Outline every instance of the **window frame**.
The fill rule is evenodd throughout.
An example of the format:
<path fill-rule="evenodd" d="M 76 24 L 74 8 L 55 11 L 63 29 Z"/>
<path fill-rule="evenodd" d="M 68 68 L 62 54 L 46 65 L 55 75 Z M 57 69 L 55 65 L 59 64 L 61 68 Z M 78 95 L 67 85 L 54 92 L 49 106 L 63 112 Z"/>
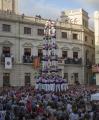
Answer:
<path fill-rule="evenodd" d="M 91 42 L 93 46 L 94 44 L 94 40 L 92 38 Z"/>
<path fill-rule="evenodd" d="M 31 35 L 31 27 L 24 27 L 24 34 L 27 35 Z"/>
<path fill-rule="evenodd" d="M 2 24 L 2 31 L 5 32 L 11 32 L 11 25 L 9 24 Z"/>
<path fill-rule="evenodd" d="M 25 79 L 24 83 L 25 81 L 25 86 L 28 85 L 32 84 L 31 83 L 31 73 L 24 73 L 24 81 Z M 26 77 L 27 77 L 27 78 L 26 79 Z"/>
<path fill-rule="evenodd" d="M 67 39 L 67 32 L 61 32 L 61 35 L 62 39 Z"/>
<path fill-rule="evenodd" d="M 10 86 L 10 73 L 3 73 L 3 86 Z M 7 79 L 7 77 L 8 77 L 8 78 Z"/>
<path fill-rule="evenodd" d="M 73 40 L 78 40 L 78 34 L 77 33 L 73 33 L 72 36 Z"/>
<path fill-rule="evenodd" d="M 64 50 L 62 50 L 62 57 L 64 59 L 68 57 L 68 51 Z M 64 53 L 66 52 L 66 55 L 63 54 Z"/>
<path fill-rule="evenodd" d="M 88 36 L 85 36 L 85 42 L 89 41 L 88 40 Z"/>
<path fill-rule="evenodd" d="M 68 76 L 69 78 L 68 74 L 69 75 L 68 73 L 64 73 L 64 80 L 65 78 L 68 82 Z"/>
<path fill-rule="evenodd" d="M 44 36 L 44 29 L 38 28 L 37 31 L 38 36 Z"/>
<path fill-rule="evenodd" d="M 73 52 L 73 58 L 79 58 L 78 57 L 78 52 Z M 77 57 L 75 57 L 74 53 L 77 53 L 76 56 L 77 54 Z"/>
<path fill-rule="evenodd" d="M 30 52 L 32 52 L 30 47 L 25 47 L 24 50 L 24 56 L 26 56 L 25 51 L 26 53 L 26 48 L 27 50 L 28 51 L 29 50 L 28 54 L 29 52 L 30 55 L 28 56 L 31 56 L 32 53 Z"/>

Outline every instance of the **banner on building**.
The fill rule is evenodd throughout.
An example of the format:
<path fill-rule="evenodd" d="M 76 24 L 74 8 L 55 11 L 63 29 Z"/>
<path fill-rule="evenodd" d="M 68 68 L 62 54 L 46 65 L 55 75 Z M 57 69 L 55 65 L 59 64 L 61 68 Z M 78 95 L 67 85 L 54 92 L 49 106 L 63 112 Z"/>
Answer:
<path fill-rule="evenodd" d="M 40 59 L 41 58 L 38 57 L 34 58 L 34 67 L 36 70 L 39 66 L 40 68 Z"/>
<path fill-rule="evenodd" d="M 94 64 L 96 65 L 92 65 L 92 72 L 95 73 L 99 73 L 99 64 Z"/>
<path fill-rule="evenodd" d="M 12 69 L 12 58 L 10 57 L 5 57 L 5 69 Z"/>

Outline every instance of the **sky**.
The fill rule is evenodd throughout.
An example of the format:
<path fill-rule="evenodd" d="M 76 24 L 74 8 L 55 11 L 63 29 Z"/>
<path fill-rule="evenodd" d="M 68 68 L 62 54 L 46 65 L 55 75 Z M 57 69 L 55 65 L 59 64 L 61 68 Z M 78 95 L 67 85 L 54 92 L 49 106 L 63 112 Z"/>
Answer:
<path fill-rule="evenodd" d="M 59 18 L 61 11 L 63 11 L 67 9 L 77 9 L 82 8 L 88 12 L 89 13 L 90 21 L 93 21 L 93 17 L 94 11 L 99 10 L 99 0 L 19 0 L 19 7 L 20 13 L 23 13 L 30 16 L 41 15 L 41 17 L 51 19 L 55 19 Z"/>

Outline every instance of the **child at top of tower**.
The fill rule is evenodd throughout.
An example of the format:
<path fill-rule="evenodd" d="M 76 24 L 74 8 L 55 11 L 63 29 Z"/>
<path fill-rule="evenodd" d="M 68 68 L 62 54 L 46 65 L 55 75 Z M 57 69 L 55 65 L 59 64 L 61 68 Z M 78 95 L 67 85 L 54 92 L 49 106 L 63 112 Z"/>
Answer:
<path fill-rule="evenodd" d="M 56 38 L 56 33 L 55 22 L 51 22 L 51 36 L 55 38 Z"/>
<path fill-rule="evenodd" d="M 46 20 L 45 29 L 47 28 L 50 28 L 51 26 L 51 20 L 48 20 L 47 22 Z"/>

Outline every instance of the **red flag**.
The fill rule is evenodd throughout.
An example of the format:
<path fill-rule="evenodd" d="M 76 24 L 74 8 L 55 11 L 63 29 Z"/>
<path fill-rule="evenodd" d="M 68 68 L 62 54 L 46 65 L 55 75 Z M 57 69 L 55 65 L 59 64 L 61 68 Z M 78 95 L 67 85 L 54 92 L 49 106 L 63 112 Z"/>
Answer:
<path fill-rule="evenodd" d="M 34 60 L 34 67 L 36 70 L 39 66 L 40 68 L 40 58 L 38 57 L 37 56 Z"/>

